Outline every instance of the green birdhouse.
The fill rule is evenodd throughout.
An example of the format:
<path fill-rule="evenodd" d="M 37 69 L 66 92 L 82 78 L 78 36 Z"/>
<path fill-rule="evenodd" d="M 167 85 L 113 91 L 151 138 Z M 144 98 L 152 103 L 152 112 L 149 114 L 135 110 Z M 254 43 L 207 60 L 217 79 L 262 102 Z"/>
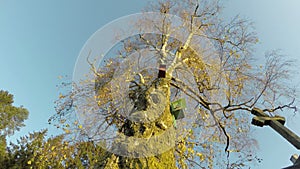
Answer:
<path fill-rule="evenodd" d="M 184 114 L 184 108 L 186 108 L 186 103 L 185 99 L 181 98 L 183 99 L 180 99 L 176 101 L 172 102 L 170 108 L 171 106 L 171 112 L 174 116 L 176 120 L 179 119 L 181 119 L 185 117 Z"/>

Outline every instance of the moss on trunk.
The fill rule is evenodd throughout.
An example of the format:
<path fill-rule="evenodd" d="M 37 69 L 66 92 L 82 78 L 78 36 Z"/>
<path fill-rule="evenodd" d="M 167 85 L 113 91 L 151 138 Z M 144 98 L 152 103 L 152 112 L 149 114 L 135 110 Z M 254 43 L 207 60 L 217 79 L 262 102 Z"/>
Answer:
<path fill-rule="evenodd" d="M 131 168 L 142 169 L 146 168 L 155 169 L 176 168 L 176 162 L 174 154 L 175 132 L 173 125 L 173 120 L 172 116 L 170 112 L 170 80 L 165 78 L 160 78 L 155 81 L 149 88 L 146 92 L 145 97 L 149 96 L 153 90 L 157 90 L 161 91 L 164 96 L 166 101 L 165 104 L 164 109 L 158 118 L 153 121 L 138 123 L 140 122 L 130 121 L 128 120 L 122 127 L 121 131 L 126 137 L 119 140 L 114 147 L 121 151 L 126 152 L 127 156 L 119 156 L 113 153 L 107 161 L 105 168 L 110 169 L 124 169 Z M 154 113 L 147 109 L 143 112 L 148 113 Z M 132 140 L 140 139 L 138 138 L 142 139 L 137 143 Z M 138 150 L 138 153 L 135 151 Z"/>

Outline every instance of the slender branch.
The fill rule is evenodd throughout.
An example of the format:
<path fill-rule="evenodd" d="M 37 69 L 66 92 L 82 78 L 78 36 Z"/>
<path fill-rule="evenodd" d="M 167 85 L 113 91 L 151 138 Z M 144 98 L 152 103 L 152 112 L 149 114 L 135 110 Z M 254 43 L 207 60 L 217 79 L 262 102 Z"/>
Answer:
<path fill-rule="evenodd" d="M 145 84 L 145 81 L 143 75 L 140 73 L 138 73 L 138 75 L 140 78 L 141 83 L 144 84 Z"/>
<path fill-rule="evenodd" d="M 250 107 L 253 107 L 264 93 L 266 90 L 269 84 L 269 79 L 267 79 L 267 81 L 264 86 L 262 90 L 258 96 L 255 100 L 251 105 Z"/>
<path fill-rule="evenodd" d="M 203 168 L 201 169 L 205 169 L 205 167 L 202 167 L 200 164 L 193 160 L 188 157 L 187 155 L 183 154 L 184 152 L 183 153 L 181 152 L 177 149 L 176 148 L 176 152 L 183 155 L 184 159 L 188 160 L 188 161 L 197 165 L 197 166 Z"/>
<path fill-rule="evenodd" d="M 169 50 L 166 50 L 166 47 L 168 43 L 166 42 L 163 44 L 166 45 L 163 49 L 163 46 L 162 48 L 158 48 L 157 46 L 153 44 L 147 39 L 143 36 L 144 35 L 139 34 L 140 39 L 144 41 L 147 45 L 151 46 L 153 49 L 159 53 L 160 53 L 164 56 L 162 57 L 166 57 L 167 55 L 168 54 L 172 56 L 172 55 L 175 56 L 175 54 L 170 52 Z M 170 35 L 169 34 L 164 36 L 168 36 L 168 39 Z"/>
<path fill-rule="evenodd" d="M 173 77 L 172 80 L 177 83 L 180 84 L 181 87 L 179 88 L 183 91 L 186 92 L 186 89 L 196 96 L 198 99 L 199 97 L 199 100 L 197 99 L 199 103 L 207 109 L 210 109 L 209 106 L 210 103 L 208 102 L 198 94 L 188 85 L 187 85 L 179 79 Z"/>
<path fill-rule="evenodd" d="M 189 93 L 184 89 L 182 87 L 178 87 L 176 84 L 172 83 L 170 83 L 172 86 L 180 90 L 187 95 L 193 99 L 197 102 L 201 104 L 202 106 L 206 107 L 203 105 L 202 105 L 200 100 L 196 98 L 196 97 Z"/>
<path fill-rule="evenodd" d="M 222 130 L 224 135 L 225 135 L 226 139 L 226 143 L 225 152 L 227 152 L 227 154 L 228 152 L 227 157 L 229 157 L 229 152 L 230 153 L 228 150 L 230 143 L 230 138 L 227 132 L 226 131 L 225 127 L 223 126 L 224 125 L 219 122 L 218 124 L 219 126 Z"/>
<path fill-rule="evenodd" d="M 289 108 L 294 110 L 296 112 L 297 111 L 297 107 L 295 106 L 293 106 L 295 99 L 293 99 L 292 102 L 289 103 L 289 104 L 281 106 L 275 107 L 277 108 L 269 109 L 263 109 L 264 112 L 275 112 L 275 111 L 280 109 L 281 110 L 285 108 Z"/>
<path fill-rule="evenodd" d="M 98 72 L 96 66 L 95 68 L 95 64 L 90 61 L 89 59 L 91 52 L 90 50 L 89 53 L 86 59 L 91 68 L 90 68 L 96 77 L 100 77 L 101 76 Z"/>

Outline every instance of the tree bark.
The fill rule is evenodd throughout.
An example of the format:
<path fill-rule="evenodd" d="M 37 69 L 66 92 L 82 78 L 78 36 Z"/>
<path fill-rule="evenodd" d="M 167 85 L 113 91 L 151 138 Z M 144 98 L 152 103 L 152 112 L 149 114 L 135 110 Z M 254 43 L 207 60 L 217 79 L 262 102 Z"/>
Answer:
<path fill-rule="evenodd" d="M 148 98 L 151 91 L 156 90 L 161 91 L 166 101 L 165 104 L 164 109 L 158 118 L 153 121 L 145 122 L 137 122 L 128 120 L 122 127 L 121 131 L 126 137 L 126 139 L 122 139 L 114 146 L 121 150 L 122 145 L 126 150 L 128 154 L 128 156 L 120 156 L 116 154 L 112 154 L 112 155 L 107 161 L 105 168 L 124 169 L 131 168 L 142 169 L 146 168 L 155 169 L 176 168 L 176 162 L 174 154 L 175 150 L 174 146 L 175 144 L 175 131 L 173 125 L 173 118 L 170 111 L 170 79 L 164 78 L 157 78 L 149 88 L 144 96 Z M 130 141 L 131 138 L 135 139 L 139 138 L 143 139 L 137 144 Z M 143 112 L 148 113 L 148 118 L 150 113 L 156 113 L 148 109 L 149 107 Z M 136 156 L 136 150 L 140 151 L 139 152 L 138 156 Z"/>

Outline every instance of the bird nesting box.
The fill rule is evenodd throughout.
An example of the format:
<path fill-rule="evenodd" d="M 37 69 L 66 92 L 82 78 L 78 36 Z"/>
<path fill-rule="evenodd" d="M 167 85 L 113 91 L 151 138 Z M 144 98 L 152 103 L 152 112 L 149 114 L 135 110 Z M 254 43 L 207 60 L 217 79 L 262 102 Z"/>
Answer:
<path fill-rule="evenodd" d="M 166 65 L 162 64 L 159 66 L 159 69 L 158 78 L 165 78 L 166 76 Z"/>
<path fill-rule="evenodd" d="M 184 108 L 186 108 L 186 103 L 185 99 L 181 98 L 183 99 L 180 99 L 171 103 L 170 108 L 171 106 L 171 112 L 174 116 L 176 120 L 179 119 L 181 119 L 185 117 L 184 114 Z"/>

